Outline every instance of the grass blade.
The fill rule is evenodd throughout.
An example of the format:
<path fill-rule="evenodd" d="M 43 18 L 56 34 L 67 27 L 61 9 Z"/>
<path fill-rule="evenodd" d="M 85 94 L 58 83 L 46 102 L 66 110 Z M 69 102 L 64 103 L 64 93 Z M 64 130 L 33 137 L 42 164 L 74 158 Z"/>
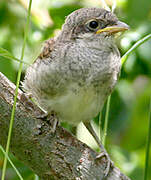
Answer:
<path fill-rule="evenodd" d="M 151 137 L 151 99 L 150 97 L 150 101 L 149 114 L 149 120 L 148 133 L 146 147 L 146 152 L 145 165 L 144 176 L 144 180 L 147 180 L 148 171 L 149 167 L 149 157 L 150 159 L 149 155 L 150 151 Z"/>
<path fill-rule="evenodd" d="M 99 137 L 100 141 L 102 137 L 102 130 L 101 126 L 102 122 L 102 112 L 100 110 L 99 119 Z"/>
<path fill-rule="evenodd" d="M 28 65 L 31 65 L 29 64 L 28 63 L 13 56 L 10 52 L 5 49 L 0 47 L 0 56 L 4 57 L 8 59 L 17 61 Z"/>
<path fill-rule="evenodd" d="M 121 60 L 122 58 L 122 65 L 124 64 L 129 54 L 142 44 L 151 38 L 151 34 L 149 34 L 147 35 L 141 39 L 136 42 L 122 57 Z M 110 104 L 111 94 L 108 98 L 107 103 L 107 105 L 105 117 L 105 122 L 103 136 L 102 141 L 104 145 L 105 143 L 105 141 L 107 133 L 108 122 L 109 110 Z M 101 119 L 99 116 L 99 125 L 101 124 Z M 101 126 L 98 127 L 100 127 L 101 130 Z"/>
<path fill-rule="evenodd" d="M 20 179 L 21 180 L 23 180 L 23 178 L 13 163 L 9 157 L 6 153 L 1 145 L 0 144 L 0 149 L 7 158 L 13 168 Z"/>
<path fill-rule="evenodd" d="M 105 119 L 103 133 L 102 142 L 105 147 L 106 136 L 107 136 L 108 121 L 109 117 L 110 105 L 111 99 L 111 95 L 110 95 L 107 100 L 106 111 L 105 115 Z"/>
<path fill-rule="evenodd" d="M 15 94 L 13 107 L 11 115 L 11 117 L 9 129 L 7 142 L 6 147 L 6 155 L 5 155 L 3 167 L 2 172 L 2 176 L 1 180 L 4 180 L 5 178 L 6 170 L 7 162 L 7 158 L 9 150 L 11 137 L 13 125 L 15 113 L 16 107 L 17 97 L 19 86 L 20 79 L 22 70 L 23 63 L 21 62 L 20 61 L 18 74 L 17 76 L 16 89 Z M 23 60 L 25 48 L 26 45 L 27 35 L 29 27 L 30 15 L 32 0 L 29 1 L 28 13 L 26 26 L 25 31 L 24 39 L 21 55 L 21 61 Z"/>
<path fill-rule="evenodd" d="M 151 34 L 149 34 L 147 35 L 141 39 L 136 42 L 126 53 L 122 56 L 122 66 L 124 64 L 129 54 L 142 44 L 146 41 L 150 39 L 151 38 Z"/>

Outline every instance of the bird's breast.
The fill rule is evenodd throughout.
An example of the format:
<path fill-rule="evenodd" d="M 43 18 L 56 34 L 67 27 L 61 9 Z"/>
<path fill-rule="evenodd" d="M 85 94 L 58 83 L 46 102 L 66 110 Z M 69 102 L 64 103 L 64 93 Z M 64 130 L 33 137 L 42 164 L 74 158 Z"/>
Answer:
<path fill-rule="evenodd" d="M 55 99 L 49 98 L 45 99 L 45 102 L 50 109 L 55 111 L 58 115 L 60 120 L 63 121 L 65 121 L 71 124 L 76 125 L 81 121 L 88 121 L 95 117 L 98 114 L 101 107 L 104 103 L 105 98 L 105 94 L 101 93 L 103 94 L 98 93 L 92 86 L 85 87 L 81 87 L 77 84 L 75 83 L 73 83 L 68 86 L 66 93 L 59 97 L 53 98 Z"/>

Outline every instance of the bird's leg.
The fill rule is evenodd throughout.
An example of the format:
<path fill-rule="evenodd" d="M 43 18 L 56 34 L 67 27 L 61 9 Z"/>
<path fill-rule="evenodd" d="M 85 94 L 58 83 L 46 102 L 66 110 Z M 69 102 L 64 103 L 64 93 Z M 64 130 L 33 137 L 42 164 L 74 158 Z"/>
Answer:
<path fill-rule="evenodd" d="M 112 162 L 106 150 L 101 142 L 101 141 L 96 134 L 93 128 L 90 123 L 91 122 L 84 122 L 84 124 L 88 130 L 95 140 L 99 146 L 101 150 L 101 152 L 96 158 L 96 159 L 101 158 L 105 156 L 107 160 L 107 166 L 104 173 L 105 174 L 105 178 L 108 174 L 110 169 L 110 167 L 112 163 Z"/>

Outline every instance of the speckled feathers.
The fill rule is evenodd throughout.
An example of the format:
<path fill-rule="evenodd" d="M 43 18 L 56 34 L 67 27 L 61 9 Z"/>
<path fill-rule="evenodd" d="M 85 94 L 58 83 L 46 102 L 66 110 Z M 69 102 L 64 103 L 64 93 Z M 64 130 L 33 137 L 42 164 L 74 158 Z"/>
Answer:
<path fill-rule="evenodd" d="M 68 16 L 67 17 L 65 21 L 65 23 L 63 27 L 65 28 L 67 25 L 67 29 L 69 29 L 77 26 L 82 23 L 86 22 L 88 20 L 93 18 L 97 18 L 112 24 L 112 23 L 117 22 L 118 19 L 117 18 L 114 14 L 102 8 L 82 8 L 80 9 L 79 9 L 75 11 Z"/>
<path fill-rule="evenodd" d="M 73 38 L 73 29 L 76 29 L 80 24 L 84 25 L 86 21 L 92 18 L 97 18 L 104 21 L 107 21 L 112 24 L 118 20 L 115 15 L 101 8 L 83 8 L 71 13 L 66 19 L 60 34 L 52 40 L 48 40 L 43 51 L 34 64 L 30 66 L 27 70 L 23 85 L 25 92 L 32 94 L 41 107 L 50 113 L 51 111 L 55 111 L 61 121 L 66 121 L 75 125 L 82 121 L 88 121 L 97 115 L 104 103 L 107 97 L 111 92 L 116 84 L 121 65 L 119 52 L 114 41 L 114 37 L 110 35 L 108 36 L 101 34 L 83 32 L 80 36 Z"/>

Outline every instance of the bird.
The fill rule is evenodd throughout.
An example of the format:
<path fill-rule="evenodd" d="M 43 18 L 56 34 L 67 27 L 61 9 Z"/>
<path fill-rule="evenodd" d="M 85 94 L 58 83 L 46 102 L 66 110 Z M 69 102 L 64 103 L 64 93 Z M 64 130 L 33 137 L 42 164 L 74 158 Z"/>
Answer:
<path fill-rule="evenodd" d="M 67 16 L 59 34 L 53 38 L 47 40 L 45 43 L 42 51 L 33 64 L 27 68 L 23 84 L 23 88 L 26 93 L 31 94 L 37 103 L 48 113 L 55 112 L 60 122 L 67 122 L 73 126 L 77 126 L 82 121 L 96 141 L 101 149 L 100 157 L 105 156 L 107 159 L 107 167 L 104 173 L 106 177 L 108 175 L 111 162 L 110 158 L 91 125 L 90 121 L 95 117 L 96 117 L 102 108 L 107 98 L 111 93 L 113 91 L 119 76 L 121 65 L 121 57 L 115 41 L 115 34 L 128 30 L 130 28 L 126 23 L 119 21 L 115 14 L 102 8 L 94 7 L 87 8 L 82 8 L 73 12 Z"/>

